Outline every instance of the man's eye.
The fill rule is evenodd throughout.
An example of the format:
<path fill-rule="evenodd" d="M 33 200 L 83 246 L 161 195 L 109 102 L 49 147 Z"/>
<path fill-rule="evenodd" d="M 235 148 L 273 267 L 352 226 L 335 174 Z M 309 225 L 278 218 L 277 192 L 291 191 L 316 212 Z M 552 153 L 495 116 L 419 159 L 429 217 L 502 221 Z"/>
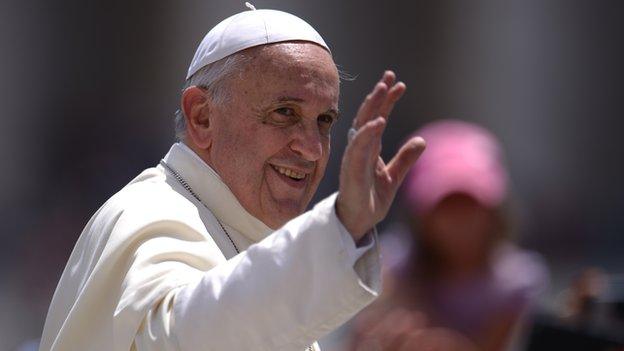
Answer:
<path fill-rule="evenodd" d="M 320 131 L 322 135 L 329 136 L 332 127 L 334 122 L 334 118 L 330 115 L 321 115 L 317 118 L 317 122 L 319 126 L 319 131 Z"/>
<path fill-rule="evenodd" d="M 263 123 L 268 123 L 273 125 L 282 127 L 291 125 L 296 122 L 299 118 L 297 113 L 294 108 L 288 107 L 281 107 L 275 109 L 264 117 Z"/>
<path fill-rule="evenodd" d="M 293 116 L 295 115 L 295 111 L 291 108 L 286 107 L 282 107 L 275 110 L 275 112 L 285 116 Z"/>
<path fill-rule="evenodd" d="M 320 115 L 318 118 L 319 123 L 323 123 L 325 124 L 332 125 L 334 121 L 334 119 L 332 116 L 328 115 Z"/>

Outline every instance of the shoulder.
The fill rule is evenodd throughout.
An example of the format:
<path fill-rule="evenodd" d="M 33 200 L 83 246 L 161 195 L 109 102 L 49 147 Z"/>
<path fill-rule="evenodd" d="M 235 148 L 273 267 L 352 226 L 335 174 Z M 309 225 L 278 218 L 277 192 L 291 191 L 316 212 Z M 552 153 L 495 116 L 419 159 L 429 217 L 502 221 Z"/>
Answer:
<path fill-rule="evenodd" d="M 139 215 L 148 219 L 173 219 L 198 213 L 197 212 L 196 206 L 168 183 L 165 175 L 159 168 L 151 168 L 144 171 L 118 192 L 110 198 L 106 205 L 128 214 L 135 215 Z"/>
<path fill-rule="evenodd" d="M 546 264 L 543 258 L 537 253 L 532 251 L 521 249 L 512 244 L 506 243 L 497 248 L 493 261 L 493 270 L 497 281 L 508 290 L 512 291 L 516 294 L 520 294 L 530 300 L 534 299 L 537 295 L 545 291 L 549 284 L 549 272 Z"/>
<path fill-rule="evenodd" d="M 196 206 L 173 188 L 166 180 L 165 174 L 159 168 L 151 168 L 144 171 L 107 201 L 96 213 L 92 219 L 92 225 L 100 225 L 112 226 L 109 231 L 111 235 L 118 235 L 125 236 L 154 230 L 178 232 L 182 230 L 201 232 L 204 228 Z"/>

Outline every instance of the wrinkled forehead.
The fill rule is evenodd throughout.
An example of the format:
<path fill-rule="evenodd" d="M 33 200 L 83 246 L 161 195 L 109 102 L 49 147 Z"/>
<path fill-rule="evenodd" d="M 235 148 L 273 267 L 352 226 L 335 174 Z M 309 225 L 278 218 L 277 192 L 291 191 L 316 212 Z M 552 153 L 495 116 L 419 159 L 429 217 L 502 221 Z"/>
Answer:
<path fill-rule="evenodd" d="M 250 50 L 246 54 L 250 58 L 239 79 L 245 81 L 255 81 L 256 88 L 271 92 L 278 93 L 280 87 L 292 93 L 313 93 L 337 103 L 339 95 L 339 75 L 336 65 L 328 51 L 320 46 L 309 42 L 287 42 L 261 46 Z"/>
<path fill-rule="evenodd" d="M 260 46 L 251 52 L 252 58 L 251 62 L 255 64 L 254 69 L 265 67 L 269 69 L 273 68 L 277 68 L 281 70 L 286 70 L 291 73 L 296 70 L 303 74 L 308 74 L 321 78 L 326 78 L 334 80 L 337 84 L 339 80 L 337 68 L 330 53 L 325 48 L 313 43 L 296 41 L 298 42 L 284 42 Z"/>

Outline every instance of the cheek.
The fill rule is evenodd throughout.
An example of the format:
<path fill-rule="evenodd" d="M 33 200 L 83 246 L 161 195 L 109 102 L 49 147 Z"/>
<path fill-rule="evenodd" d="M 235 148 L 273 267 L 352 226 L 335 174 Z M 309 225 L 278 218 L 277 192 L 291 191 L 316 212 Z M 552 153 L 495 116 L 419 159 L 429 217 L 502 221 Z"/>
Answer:
<path fill-rule="evenodd" d="M 220 127 L 215 135 L 212 152 L 219 169 L 224 171 L 223 178 L 236 179 L 236 188 L 241 188 L 251 184 L 253 174 L 257 174 L 262 163 L 261 156 L 261 151 L 255 136 L 256 132 L 253 127 L 242 128 L 238 127 L 232 123 L 225 123 L 222 129 Z"/>
<path fill-rule="evenodd" d="M 262 124 L 259 122 L 253 121 L 248 125 L 240 129 L 231 136 L 232 140 L 227 141 L 228 149 L 227 153 L 231 163 L 236 165 L 237 173 L 244 175 L 248 178 L 247 181 L 254 184 L 261 179 L 259 172 L 262 172 L 270 158 L 274 156 L 287 147 L 288 135 L 282 130 L 274 128 Z"/>
<path fill-rule="evenodd" d="M 322 178 L 324 174 L 329 160 L 331 148 L 330 138 L 328 137 L 323 143 L 323 156 L 320 161 L 319 159 L 318 166 L 321 179 Z"/>

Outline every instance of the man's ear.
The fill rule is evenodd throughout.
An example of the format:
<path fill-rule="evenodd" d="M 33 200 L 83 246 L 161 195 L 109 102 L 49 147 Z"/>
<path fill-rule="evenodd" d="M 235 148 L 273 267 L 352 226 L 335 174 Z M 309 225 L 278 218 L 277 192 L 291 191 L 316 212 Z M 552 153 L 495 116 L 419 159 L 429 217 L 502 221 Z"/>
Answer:
<path fill-rule="evenodd" d="M 181 105 L 183 114 L 186 121 L 186 133 L 188 138 L 198 147 L 205 150 L 209 148 L 211 144 L 211 134 L 213 129 L 211 121 L 213 117 L 213 105 L 210 96 L 202 89 L 196 86 L 190 86 L 183 91 L 181 98 Z"/>

